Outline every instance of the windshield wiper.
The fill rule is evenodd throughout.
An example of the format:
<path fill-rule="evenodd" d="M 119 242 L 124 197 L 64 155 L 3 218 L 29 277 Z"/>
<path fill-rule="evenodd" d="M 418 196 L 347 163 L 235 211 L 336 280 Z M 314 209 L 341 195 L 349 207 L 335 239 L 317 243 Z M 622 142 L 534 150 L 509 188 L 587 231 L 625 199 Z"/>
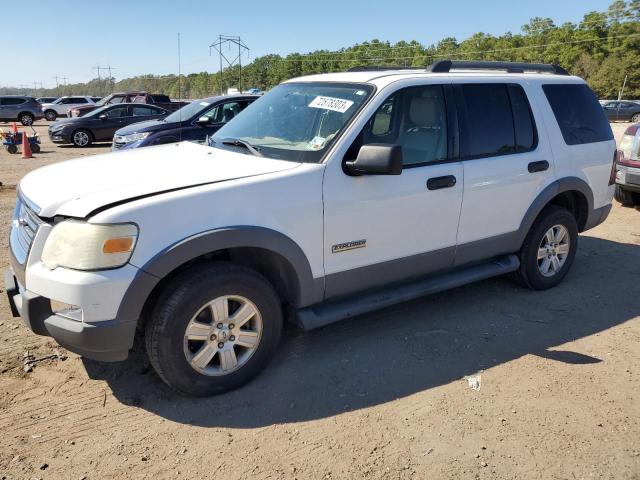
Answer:
<path fill-rule="evenodd" d="M 221 139 L 220 143 L 226 145 L 230 145 L 239 147 L 243 147 L 250 151 L 254 155 L 259 157 L 263 157 L 263 155 L 258 148 L 243 140 L 235 138 L 226 138 L 222 140 Z"/>

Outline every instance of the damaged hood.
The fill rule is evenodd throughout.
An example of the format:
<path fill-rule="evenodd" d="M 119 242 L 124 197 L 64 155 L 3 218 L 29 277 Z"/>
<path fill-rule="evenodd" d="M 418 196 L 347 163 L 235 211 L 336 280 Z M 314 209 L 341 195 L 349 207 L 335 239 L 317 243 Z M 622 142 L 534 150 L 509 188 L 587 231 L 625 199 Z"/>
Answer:
<path fill-rule="evenodd" d="M 159 193 L 206 184 L 277 172 L 298 167 L 298 163 L 253 156 L 228 150 L 219 149 L 188 142 L 115 152 L 58 163 L 35 170 L 23 178 L 19 186 L 21 194 L 38 207 L 40 216 L 49 217 L 60 215 L 83 218 L 95 210 L 108 205 Z"/>

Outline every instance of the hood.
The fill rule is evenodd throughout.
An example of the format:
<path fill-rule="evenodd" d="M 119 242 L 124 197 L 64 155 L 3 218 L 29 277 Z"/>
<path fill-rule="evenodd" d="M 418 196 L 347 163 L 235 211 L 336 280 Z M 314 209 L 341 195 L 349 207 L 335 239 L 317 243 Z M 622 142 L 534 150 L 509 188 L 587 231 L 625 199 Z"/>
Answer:
<path fill-rule="evenodd" d="M 152 132 L 164 130 L 168 130 L 174 128 L 178 128 L 181 124 L 178 122 L 167 122 L 160 120 L 151 120 L 140 122 L 126 126 L 121 128 L 116 131 L 115 135 L 128 135 L 133 133 L 146 132 Z"/>
<path fill-rule="evenodd" d="M 20 183 L 20 191 L 29 200 L 40 208 L 39 216 L 46 217 L 61 215 L 83 218 L 101 207 L 171 190 L 277 172 L 298 167 L 299 163 L 253 156 L 228 150 L 216 149 L 190 142 L 178 143 L 104 154 L 58 163 L 35 170 L 24 177 Z"/>
<path fill-rule="evenodd" d="M 78 117 L 74 117 L 72 118 L 63 118 L 56 121 L 49 126 L 49 130 L 55 130 L 56 128 L 70 124 L 77 123 L 79 119 Z"/>

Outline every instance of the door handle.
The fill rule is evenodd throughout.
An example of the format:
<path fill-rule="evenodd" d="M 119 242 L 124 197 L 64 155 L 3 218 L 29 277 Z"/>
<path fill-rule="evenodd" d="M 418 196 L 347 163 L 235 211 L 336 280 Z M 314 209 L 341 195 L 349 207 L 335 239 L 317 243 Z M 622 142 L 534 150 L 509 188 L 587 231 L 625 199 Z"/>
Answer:
<path fill-rule="evenodd" d="M 528 171 L 531 173 L 539 172 L 548 170 L 549 166 L 549 162 L 545 160 L 541 160 L 543 161 L 538 161 L 532 162 L 528 164 Z"/>
<path fill-rule="evenodd" d="M 456 185 L 456 177 L 452 175 L 446 175 L 448 176 L 435 177 L 428 179 L 427 184 L 427 188 L 430 190 L 435 190 L 452 187 Z"/>

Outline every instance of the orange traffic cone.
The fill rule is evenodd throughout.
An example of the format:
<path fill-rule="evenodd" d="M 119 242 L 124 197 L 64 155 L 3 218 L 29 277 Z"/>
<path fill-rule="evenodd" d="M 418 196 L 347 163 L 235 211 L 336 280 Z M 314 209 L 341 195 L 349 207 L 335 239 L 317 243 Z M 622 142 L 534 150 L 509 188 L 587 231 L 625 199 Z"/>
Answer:
<path fill-rule="evenodd" d="M 11 127 L 13 132 L 14 133 L 18 133 L 18 129 L 16 124 L 17 123 L 13 122 Z"/>
<path fill-rule="evenodd" d="M 33 157 L 29 141 L 26 132 L 22 132 L 22 158 L 24 159 L 28 159 Z"/>

